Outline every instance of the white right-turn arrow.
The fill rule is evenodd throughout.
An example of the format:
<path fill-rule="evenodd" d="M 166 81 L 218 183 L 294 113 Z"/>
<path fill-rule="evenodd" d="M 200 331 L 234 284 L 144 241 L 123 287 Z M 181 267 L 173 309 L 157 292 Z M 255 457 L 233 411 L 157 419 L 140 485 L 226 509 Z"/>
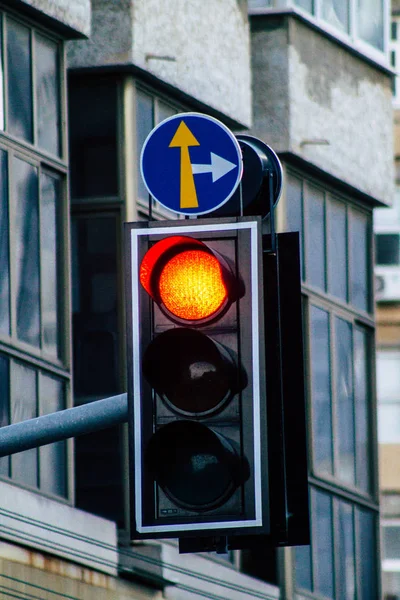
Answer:
<path fill-rule="evenodd" d="M 212 182 L 216 181 L 228 173 L 236 167 L 235 164 L 212 152 L 210 154 L 211 164 L 192 164 L 192 174 L 212 173 Z"/>

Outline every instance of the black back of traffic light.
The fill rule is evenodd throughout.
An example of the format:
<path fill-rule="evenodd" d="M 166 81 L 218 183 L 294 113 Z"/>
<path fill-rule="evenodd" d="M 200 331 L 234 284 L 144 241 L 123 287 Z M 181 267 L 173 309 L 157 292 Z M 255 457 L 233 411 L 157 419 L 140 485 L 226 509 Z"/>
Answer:
<path fill-rule="evenodd" d="M 220 535 L 269 531 L 268 471 L 265 385 L 263 363 L 262 282 L 260 221 L 253 218 L 232 218 L 228 219 L 126 224 L 127 281 L 129 381 L 132 537 L 137 538 L 194 536 L 198 532 Z M 197 314 L 196 299 L 205 300 L 206 312 Z M 206 279 L 196 279 L 205 262 Z M 208 297 L 208 275 L 214 292 Z"/>

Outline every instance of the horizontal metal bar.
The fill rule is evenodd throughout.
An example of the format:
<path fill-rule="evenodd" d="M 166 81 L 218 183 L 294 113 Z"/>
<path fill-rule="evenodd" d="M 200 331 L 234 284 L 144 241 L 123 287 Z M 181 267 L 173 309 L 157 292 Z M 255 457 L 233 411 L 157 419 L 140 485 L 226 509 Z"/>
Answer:
<path fill-rule="evenodd" d="M 26 450 L 106 428 L 126 422 L 128 418 L 128 412 L 127 393 L 88 403 L 84 405 L 67 409 L 10 425 L 0 428 L 0 457 L 5 456 Z"/>

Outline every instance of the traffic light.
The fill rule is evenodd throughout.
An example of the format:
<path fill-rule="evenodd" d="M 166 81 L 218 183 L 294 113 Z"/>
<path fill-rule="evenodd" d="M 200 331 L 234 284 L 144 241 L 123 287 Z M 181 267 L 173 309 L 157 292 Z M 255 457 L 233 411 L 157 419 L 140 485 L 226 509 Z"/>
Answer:
<path fill-rule="evenodd" d="M 127 264 L 127 295 L 130 432 L 132 537 L 145 539 L 153 537 L 218 536 L 269 533 L 267 433 L 264 364 L 261 237 L 261 221 L 256 217 L 235 218 L 126 224 Z"/>

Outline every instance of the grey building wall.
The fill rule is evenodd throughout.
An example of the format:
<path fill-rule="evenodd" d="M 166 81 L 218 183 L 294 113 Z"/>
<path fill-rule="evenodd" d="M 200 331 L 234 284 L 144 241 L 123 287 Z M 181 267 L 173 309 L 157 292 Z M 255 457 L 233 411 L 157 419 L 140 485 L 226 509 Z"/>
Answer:
<path fill-rule="evenodd" d="M 291 152 L 365 193 L 382 202 L 390 204 L 392 199 L 393 177 L 392 161 L 388 159 L 393 151 L 391 88 L 391 76 L 357 55 L 339 43 L 318 32 L 291 15 L 270 17 L 252 17 L 252 28 L 253 71 L 258 74 L 253 80 L 254 107 L 254 121 L 253 130 L 278 152 Z"/>
<path fill-rule="evenodd" d="M 93 12 L 92 33 L 90 41 L 72 42 L 69 48 L 69 66 L 74 67 L 133 64 L 142 68 L 166 82 L 247 126 L 251 124 L 251 86 L 249 25 L 247 17 L 247 1 L 240 0 L 176 0 L 172 3 L 152 0 L 92 0 Z"/>
<path fill-rule="evenodd" d="M 36 10 L 38 13 L 38 17 L 49 17 L 57 22 L 62 26 L 73 29 L 76 35 L 81 36 L 90 36 L 91 10 L 91 0 L 19 0 L 18 5 L 23 11 L 24 5 Z M 15 0 L 9 3 L 15 7 Z"/>

